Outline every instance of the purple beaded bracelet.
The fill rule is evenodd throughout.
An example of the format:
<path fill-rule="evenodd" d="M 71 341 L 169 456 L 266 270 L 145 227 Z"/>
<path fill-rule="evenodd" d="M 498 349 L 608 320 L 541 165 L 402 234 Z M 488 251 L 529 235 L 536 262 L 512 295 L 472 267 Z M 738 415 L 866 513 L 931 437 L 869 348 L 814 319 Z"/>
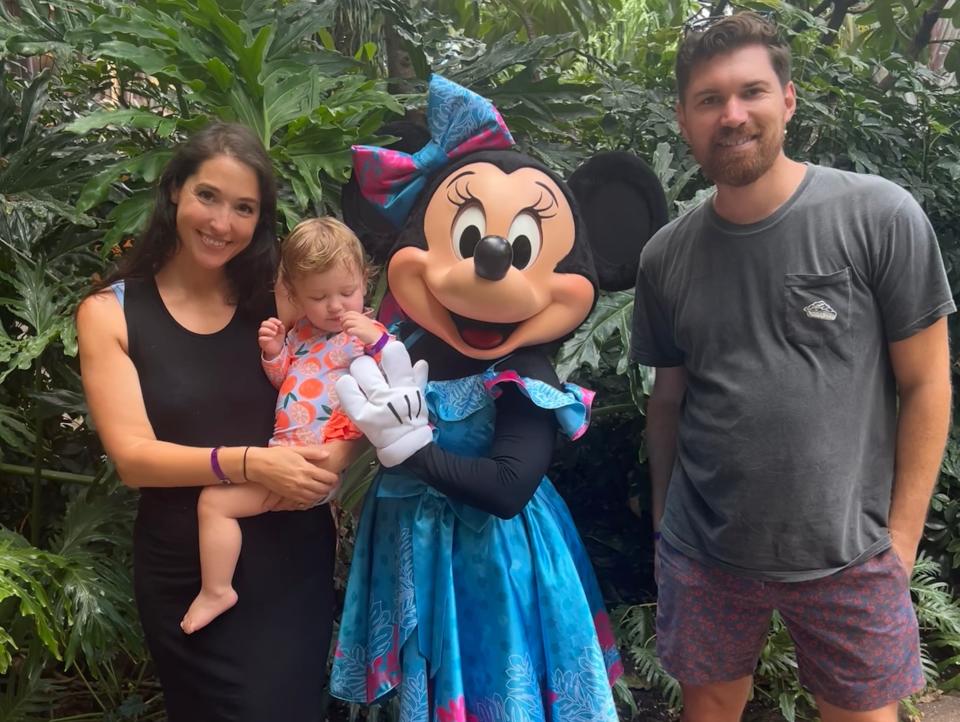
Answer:
<path fill-rule="evenodd" d="M 231 479 L 224 473 L 218 459 L 218 452 L 221 447 L 215 447 L 211 449 L 210 458 L 210 463 L 212 470 L 217 478 L 218 478 L 221 484 L 228 485 L 233 483 Z"/>

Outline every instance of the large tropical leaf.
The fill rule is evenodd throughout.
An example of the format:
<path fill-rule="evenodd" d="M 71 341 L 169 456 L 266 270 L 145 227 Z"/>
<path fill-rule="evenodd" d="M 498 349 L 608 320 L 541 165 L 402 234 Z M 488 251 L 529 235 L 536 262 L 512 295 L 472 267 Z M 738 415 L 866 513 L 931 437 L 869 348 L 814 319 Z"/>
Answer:
<path fill-rule="evenodd" d="M 46 722 L 50 720 L 51 701 L 63 695 L 65 684 L 44 674 L 47 660 L 42 647 L 31 647 L 22 658 L 18 659 L 16 669 L 9 674 L 0 673 L 0 720 L 7 722 Z M 3 630 L 0 628 L 0 644 L 3 640 Z"/>
<path fill-rule="evenodd" d="M 142 639 L 136 619 L 129 562 L 131 531 L 135 508 L 135 496 L 125 490 L 103 493 L 114 486 L 95 486 L 77 497 L 68 508 L 60 531 L 53 540 L 51 547 L 64 561 L 59 582 L 59 594 L 53 605 L 65 627 L 64 662 L 68 668 L 81 656 L 88 667 L 96 669 L 122 649 L 132 655 L 142 654 Z"/>
<path fill-rule="evenodd" d="M 43 220 L 64 219 L 72 223 L 90 226 L 95 224 L 94 219 L 75 209 L 70 202 L 84 182 L 98 170 L 97 161 L 107 156 L 111 151 L 108 143 L 81 141 L 61 128 L 51 128 L 40 122 L 51 104 L 47 90 L 51 77 L 48 71 L 41 72 L 28 83 L 11 82 L 15 90 L 9 88 L 4 70 L 0 65 L 0 158 L 0 210 L 5 217 L 14 214 L 28 214 Z"/>
<path fill-rule="evenodd" d="M 57 557 L 30 546 L 22 536 L 0 526 L 0 602 L 12 598 L 15 602 L 13 619 L 0 619 L 0 630 L 5 630 L 0 637 L 0 676 L 6 672 L 11 660 L 11 646 L 16 648 L 12 633 L 13 626 L 21 621 L 31 624 L 38 639 L 52 655 L 61 660 L 60 630 L 48 590 L 52 586 L 62 566 L 62 561 Z"/>
<path fill-rule="evenodd" d="M 67 310 L 75 303 L 76 295 L 53 275 L 40 263 L 34 263 L 16 258 L 13 274 L 0 272 L 0 281 L 8 286 L 13 292 L 12 296 L 0 299 L 0 306 L 16 319 L 11 330 L 6 329 L 0 323 L 0 383 L 15 369 L 25 370 L 31 367 L 35 359 L 41 356 L 49 345 L 59 340 L 68 352 L 75 353 L 76 349 L 73 319 Z"/>
<path fill-rule="evenodd" d="M 30 445 L 34 440 L 34 434 L 25 422 L 19 410 L 0 406 L 0 459 L 4 458 L 5 450 L 27 453 Z"/>
<path fill-rule="evenodd" d="M 0 3 L 0 56 L 26 56 L 50 54 L 65 57 L 76 51 L 76 46 L 71 37 L 72 33 L 87 26 L 98 14 L 111 12 L 120 3 L 116 0 L 98 0 L 91 2 L 84 0 L 18 0 L 14 3 Z"/>
<path fill-rule="evenodd" d="M 280 208 L 288 224 L 305 214 L 336 208 L 339 188 L 350 170 L 349 145 L 370 140 L 388 112 L 402 113 L 402 106 L 366 76 L 360 63 L 321 48 L 314 39 L 316 33 L 332 22 L 334 4 L 297 2 L 292 4 L 187 2 L 183 0 L 152 0 L 97 18 L 84 38 L 92 53 L 115 64 L 122 77 L 130 77 L 130 87 L 151 100 L 151 106 L 134 108 L 107 108 L 74 121 L 68 128 L 77 134 L 118 134 L 134 139 L 145 130 L 155 139 L 189 132 L 210 117 L 240 121 L 254 129 L 276 160 L 276 171 L 294 195 L 282 197 Z M 167 158 L 158 150 L 135 144 L 125 148 L 131 156 L 102 169 L 84 188 L 78 207 L 87 212 L 119 191 L 121 203 L 108 213 L 112 225 L 104 240 L 104 255 L 126 235 L 136 232 L 150 211 L 148 197 L 135 191 L 153 182 L 161 162 Z"/>
<path fill-rule="evenodd" d="M 629 361 L 630 328 L 634 297 L 632 292 L 621 291 L 601 295 L 592 313 L 569 340 L 561 347 L 557 362 L 557 372 L 560 379 L 564 380 L 581 367 L 585 365 L 595 371 L 599 369 L 603 349 L 613 346 L 619 336 L 619 350 L 616 366 L 617 373 L 624 373 L 627 369 Z"/>

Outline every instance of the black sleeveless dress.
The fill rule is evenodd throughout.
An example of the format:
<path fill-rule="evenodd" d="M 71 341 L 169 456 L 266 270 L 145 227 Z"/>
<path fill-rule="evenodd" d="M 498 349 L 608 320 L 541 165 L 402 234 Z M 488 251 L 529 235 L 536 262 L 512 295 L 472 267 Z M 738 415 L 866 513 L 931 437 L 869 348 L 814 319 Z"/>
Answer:
<path fill-rule="evenodd" d="M 163 687 L 169 722 L 264 722 L 268 720 L 319 722 L 332 623 L 335 537 L 331 516 L 326 506 L 302 512 L 273 512 L 242 520 L 243 546 L 234 581 L 240 602 L 193 636 L 182 633 L 178 624 L 200 587 L 196 504 L 201 487 L 142 488 L 134 539 L 134 577 L 135 595 L 148 646 Z M 263 373 L 256 336 L 260 319 L 247 319 L 238 311 L 223 330 L 207 335 L 193 333 L 180 326 L 167 310 L 152 279 L 126 281 L 123 302 L 130 356 L 137 370 L 149 419 L 159 440 L 198 447 L 265 445 L 272 434 L 276 392 Z"/>

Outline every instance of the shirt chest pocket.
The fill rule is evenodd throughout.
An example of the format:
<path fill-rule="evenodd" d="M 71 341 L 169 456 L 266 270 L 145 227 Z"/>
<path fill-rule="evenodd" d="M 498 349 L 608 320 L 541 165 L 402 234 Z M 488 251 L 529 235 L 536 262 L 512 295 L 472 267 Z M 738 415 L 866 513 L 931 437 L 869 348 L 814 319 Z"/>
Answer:
<path fill-rule="evenodd" d="M 784 308 L 785 336 L 793 343 L 808 346 L 819 346 L 832 339 L 846 333 L 850 325 L 851 287 L 850 267 L 828 274 L 786 274 L 784 278 L 785 303 Z"/>

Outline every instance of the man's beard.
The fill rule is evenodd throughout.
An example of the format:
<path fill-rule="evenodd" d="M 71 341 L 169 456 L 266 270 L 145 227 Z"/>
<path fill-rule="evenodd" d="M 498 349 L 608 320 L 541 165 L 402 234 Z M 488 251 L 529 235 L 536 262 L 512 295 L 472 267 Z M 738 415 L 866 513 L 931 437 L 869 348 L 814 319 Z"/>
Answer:
<path fill-rule="evenodd" d="M 714 142 L 708 150 L 706 157 L 699 159 L 704 175 L 716 184 L 737 187 L 749 185 L 759 179 L 774 163 L 782 150 L 784 137 L 783 128 L 771 130 L 755 129 L 749 130 L 724 128 L 716 141 L 732 141 L 753 136 L 756 144 L 750 152 L 739 151 L 734 148 L 728 150 L 720 149 Z"/>

